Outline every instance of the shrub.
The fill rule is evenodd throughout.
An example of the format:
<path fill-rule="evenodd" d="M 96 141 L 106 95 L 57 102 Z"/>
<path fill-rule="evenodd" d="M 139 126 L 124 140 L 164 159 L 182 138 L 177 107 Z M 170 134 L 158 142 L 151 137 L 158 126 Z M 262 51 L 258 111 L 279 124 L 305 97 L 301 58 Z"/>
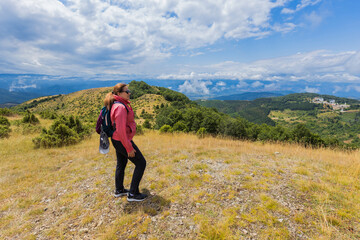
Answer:
<path fill-rule="evenodd" d="M 73 116 L 68 117 L 62 116 L 51 125 L 49 130 L 43 129 L 39 137 L 33 138 L 33 142 L 36 148 L 45 147 L 43 148 L 59 147 L 74 144 L 79 142 L 86 136 L 90 133 L 89 129 L 84 127 L 80 121 L 76 116 L 75 120 Z"/>
<path fill-rule="evenodd" d="M 9 132 L 10 134 L 11 130 L 8 126 L 2 125 L 0 125 L 0 138 L 4 138 L 9 137 Z"/>
<path fill-rule="evenodd" d="M 145 128 L 149 129 L 153 128 L 152 127 L 150 122 L 147 118 L 143 124 L 144 129 Z"/>
<path fill-rule="evenodd" d="M 49 110 L 46 110 L 39 113 L 39 115 L 44 119 L 56 119 L 58 117 L 57 113 Z"/>
<path fill-rule="evenodd" d="M 199 129 L 196 134 L 199 138 L 204 138 L 206 133 L 206 129 L 203 127 L 199 128 Z"/>
<path fill-rule="evenodd" d="M 144 134 L 144 130 L 142 126 L 141 125 L 137 125 L 136 128 L 136 134 L 139 135 L 143 135 Z"/>
<path fill-rule="evenodd" d="M 170 132 L 170 133 L 174 130 L 170 127 L 172 126 L 166 125 L 164 125 L 159 129 L 160 133 L 165 133 Z"/>
<path fill-rule="evenodd" d="M 11 133 L 10 124 L 10 123 L 7 118 L 6 118 L 2 116 L 0 116 L 0 138 L 10 137 L 9 136 L 10 131 Z"/>
<path fill-rule="evenodd" d="M 10 123 L 7 118 L 6 118 L 2 116 L 0 116 L 0 125 L 6 126 L 10 126 Z"/>
<path fill-rule="evenodd" d="M 184 132 L 188 131 L 187 130 L 187 128 L 184 122 L 183 121 L 179 121 L 175 123 L 173 127 L 173 131 Z"/>
<path fill-rule="evenodd" d="M 39 119 L 32 113 L 29 111 L 28 110 L 25 114 L 25 115 L 22 120 L 22 124 L 23 123 L 38 124 L 39 123 Z"/>
<path fill-rule="evenodd" d="M 0 108 L 0 115 L 5 116 L 11 116 L 15 113 L 14 112 L 7 108 Z"/>

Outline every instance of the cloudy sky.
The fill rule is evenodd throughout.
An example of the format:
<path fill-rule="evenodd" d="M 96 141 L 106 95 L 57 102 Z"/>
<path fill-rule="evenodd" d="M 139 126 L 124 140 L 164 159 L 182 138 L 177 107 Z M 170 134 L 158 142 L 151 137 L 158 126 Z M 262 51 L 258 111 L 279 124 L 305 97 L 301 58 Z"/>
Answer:
<path fill-rule="evenodd" d="M 200 80 L 225 79 L 243 80 L 296 81 L 300 80 L 360 83 L 360 1 L 340 0 L 99 0 L 0 0 L 0 73 L 35 74 L 43 74 L 67 76 L 90 76 L 95 75 L 99 78 L 136 78 Z"/>

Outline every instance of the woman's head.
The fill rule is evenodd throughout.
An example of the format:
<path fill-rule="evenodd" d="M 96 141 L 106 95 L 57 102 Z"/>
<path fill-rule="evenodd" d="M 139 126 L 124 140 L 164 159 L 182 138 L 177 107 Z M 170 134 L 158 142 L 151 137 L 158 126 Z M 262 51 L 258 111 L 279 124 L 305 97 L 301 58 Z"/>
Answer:
<path fill-rule="evenodd" d="M 123 92 L 125 87 L 126 88 L 127 88 L 127 84 L 123 83 L 120 83 L 116 84 L 113 88 L 113 92 L 111 93 L 118 95 L 119 95 L 119 93 Z"/>
<path fill-rule="evenodd" d="M 117 95 L 129 101 L 131 92 L 130 91 L 128 88 L 127 84 L 122 83 L 118 83 L 113 87 L 113 91 L 107 94 L 104 100 L 104 104 L 109 110 L 114 101 L 115 101 L 114 96 L 115 95 Z"/>
<path fill-rule="evenodd" d="M 115 94 L 127 100 L 130 100 L 131 91 L 129 90 L 127 85 L 123 83 L 120 83 L 114 86 L 113 94 Z"/>

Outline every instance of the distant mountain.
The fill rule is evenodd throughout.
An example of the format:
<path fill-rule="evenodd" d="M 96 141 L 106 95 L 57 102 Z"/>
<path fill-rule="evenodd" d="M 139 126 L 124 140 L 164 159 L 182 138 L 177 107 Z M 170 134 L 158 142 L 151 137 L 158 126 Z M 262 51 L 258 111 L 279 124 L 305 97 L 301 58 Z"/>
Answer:
<path fill-rule="evenodd" d="M 254 100 L 260 98 L 276 97 L 286 95 L 286 94 L 271 92 L 244 92 L 246 93 L 235 94 L 223 96 L 212 98 L 209 100 Z M 289 94 L 288 92 L 287 94 Z"/>
<path fill-rule="evenodd" d="M 10 92 L 9 90 L 0 88 L 0 102 L 1 106 L 14 105 L 19 104 L 25 101 L 42 96 L 41 94 L 25 92 Z"/>

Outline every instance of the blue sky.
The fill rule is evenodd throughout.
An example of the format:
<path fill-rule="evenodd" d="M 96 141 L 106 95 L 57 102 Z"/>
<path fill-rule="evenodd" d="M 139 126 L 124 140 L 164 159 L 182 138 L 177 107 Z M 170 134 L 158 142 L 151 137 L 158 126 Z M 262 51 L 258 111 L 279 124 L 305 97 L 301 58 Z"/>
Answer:
<path fill-rule="evenodd" d="M 360 93 L 360 1 L 339 0 L 160 0 L 35 0 L 0 0 L 0 73 L 29 74 L 43 74 L 61 76 L 91 77 L 96 75 L 98 79 L 177 79 L 186 80 L 189 88 L 203 88 L 202 80 L 228 79 L 241 82 L 245 80 L 279 82 L 300 81 L 342 83 L 352 84 L 352 89 Z"/>

